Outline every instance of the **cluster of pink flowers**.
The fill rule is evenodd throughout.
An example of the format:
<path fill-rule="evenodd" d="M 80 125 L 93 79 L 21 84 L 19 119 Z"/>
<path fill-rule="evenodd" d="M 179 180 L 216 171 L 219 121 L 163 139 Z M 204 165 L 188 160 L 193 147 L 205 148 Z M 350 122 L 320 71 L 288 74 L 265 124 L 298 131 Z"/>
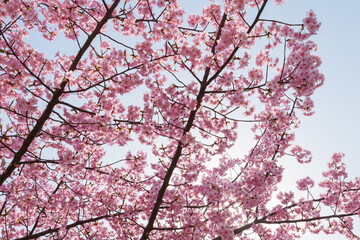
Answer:
<path fill-rule="evenodd" d="M 288 154 L 302 164 L 311 161 L 311 153 L 294 143 L 298 109 L 308 116 L 313 113 L 312 93 L 323 84 L 324 76 L 318 71 L 322 60 L 316 55 L 317 45 L 309 39 L 317 33 L 320 25 L 311 10 L 301 24 L 295 25 L 259 17 L 269 4 L 283 5 L 284 0 L 266 0 L 212 1 L 197 14 L 186 14 L 178 0 L 101 1 L 97 0 L 6 0 L 0 2 L 0 190 L 0 239 L 176 239 L 249 239 L 255 236 L 265 239 L 292 239 L 301 237 L 306 231 L 336 233 L 352 238 L 353 218 L 360 215 L 360 178 L 349 181 L 341 152 L 334 155 L 320 183 L 322 190 L 317 199 L 311 192 L 316 183 L 309 177 L 296 181 L 302 196 L 299 200 L 293 192 L 277 192 L 277 186 L 283 179 L 284 170 L 279 159 Z M 31 44 L 35 36 L 59 51 L 53 55 L 43 49 L 35 49 Z M 247 139 L 243 147 L 238 141 L 243 135 L 243 125 L 252 130 L 253 139 Z M 322 212 L 320 207 L 336 209 L 331 216 Z M 256 14 L 247 14 L 250 7 Z M 286 52 L 278 53 L 279 45 Z M 65 44 L 75 48 L 64 49 Z"/>

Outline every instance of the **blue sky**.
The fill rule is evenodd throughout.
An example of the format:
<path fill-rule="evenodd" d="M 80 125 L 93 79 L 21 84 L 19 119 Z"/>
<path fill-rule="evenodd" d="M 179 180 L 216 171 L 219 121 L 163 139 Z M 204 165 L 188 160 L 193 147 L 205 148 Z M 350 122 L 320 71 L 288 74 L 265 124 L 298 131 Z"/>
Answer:
<path fill-rule="evenodd" d="M 357 138 L 360 133 L 360 126 L 358 122 L 360 115 L 359 98 L 360 78 L 356 71 L 360 68 L 360 59 L 359 34 L 356 29 L 360 26 L 360 18 L 357 11 L 360 7 L 360 2 L 355 0 L 350 1 L 346 1 L 346 4 L 341 4 L 337 1 L 315 0 L 304 0 L 300 1 L 288 0 L 285 5 L 277 10 L 283 12 L 278 18 L 290 21 L 299 17 L 309 9 L 313 9 L 317 15 L 322 24 L 319 34 L 312 39 L 318 44 L 318 54 L 322 59 L 323 63 L 320 69 L 326 78 L 325 83 L 322 87 L 315 92 L 314 99 L 316 106 L 314 116 L 303 118 L 301 126 L 297 133 L 297 141 L 311 149 L 314 155 L 314 162 L 321 162 L 321 166 L 325 166 L 325 162 L 329 159 L 333 152 L 341 151 L 346 154 L 346 162 L 349 168 L 350 175 L 355 176 L 360 176 L 360 154 L 359 152 L 360 142 Z M 269 7 L 266 13 L 270 13 L 272 9 Z M 317 171 L 320 169 L 313 169 Z"/>
<path fill-rule="evenodd" d="M 313 39 L 318 45 L 318 54 L 322 59 L 321 71 L 325 76 L 325 84 L 314 93 L 315 113 L 312 117 L 302 118 L 301 125 L 297 132 L 296 142 L 312 151 L 313 157 L 312 163 L 307 165 L 289 164 L 283 165 L 287 167 L 284 178 L 291 181 L 283 184 L 291 188 L 295 187 L 294 180 L 309 175 L 320 180 L 321 175 L 334 152 L 345 152 L 345 161 L 350 177 L 360 176 L 360 142 L 358 138 L 360 134 L 360 112 L 359 101 L 360 78 L 358 72 L 360 65 L 360 54 L 359 37 L 360 17 L 359 13 L 360 1 L 354 0 L 343 1 L 323 0 L 289 0 L 281 7 L 269 6 L 264 14 L 275 16 L 279 19 L 291 22 L 297 22 L 308 9 L 313 9 L 322 25 L 318 34 Z M 320 235 L 315 238 L 321 240 L 340 240 L 345 238 L 341 236 Z M 303 239 L 307 240 L 314 239 L 314 235 L 306 235 Z M 360 235 L 360 230 L 354 231 Z M 358 230 L 360 225 L 357 220 Z"/>

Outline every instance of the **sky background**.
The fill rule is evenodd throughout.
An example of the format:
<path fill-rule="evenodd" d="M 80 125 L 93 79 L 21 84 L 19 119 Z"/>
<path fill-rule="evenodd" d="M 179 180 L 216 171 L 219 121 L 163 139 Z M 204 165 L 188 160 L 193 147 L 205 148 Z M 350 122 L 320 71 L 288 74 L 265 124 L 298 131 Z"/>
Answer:
<path fill-rule="evenodd" d="M 313 152 L 313 159 L 311 164 L 300 165 L 292 161 L 285 164 L 286 169 L 284 179 L 291 179 L 282 185 L 295 189 L 295 180 L 307 176 L 312 176 L 316 179 L 321 179 L 321 174 L 327 167 L 327 163 L 334 152 L 345 152 L 344 162 L 346 163 L 350 179 L 360 175 L 360 126 L 359 122 L 360 116 L 359 98 L 360 80 L 358 73 L 360 66 L 360 57 L 359 36 L 360 18 L 359 13 L 360 1 L 356 0 L 341 1 L 329 0 L 289 0 L 281 7 L 268 6 L 265 11 L 265 15 L 276 16 L 277 19 L 296 23 L 310 8 L 314 11 L 322 25 L 318 35 L 311 39 L 318 44 L 318 54 L 322 59 L 321 71 L 325 76 L 325 84 L 316 91 L 313 98 L 315 103 L 315 115 L 302 118 L 300 127 L 297 131 L 296 142 Z M 308 240 L 312 239 L 323 240 L 340 240 L 345 238 L 338 235 L 329 235 L 321 234 L 320 236 L 306 235 L 301 239 Z M 360 224 L 357 220 L 355 233 L 360 234 Z"/>
<path fill-rule="evenodd" d="M 360 175 L 360 126 L 359 122 L 360 116 L 359 98 L 360 80 L 358 73 L 360 69 L 360 49 L 359 45 L 360 33 L 360 18 L 359 14 L 360 0 L 337 1 L 333 0 L 289 0 L 281 7 L 274 5 L 272 0 L 270 0 L 268 5 L 265 9 L 262 18 L 274 19 L 290 23 L 300 23 L 308 10 L 313 9 L 322 25 L 317 36 L 312 38 L 318 45 L 318 54 L 322 59 L 323 63 L 320 69 L 325 76 L 325 84 L 315 92 L 313 99 L 315 103 L 315 114 L 310 117 L 301 117 L 301 128 L 297 129 L 296 142 L 313 153 L 313 160 L 311 164 L 300 165 L 295 161 L 284 160 L 285 174 L 284 181 L 281 186 L 284 190 L 296 190 L 296 180 L 310 175 L 316 180 L 320 180 L 322 172 L 326 170 L 327 164 L 334 152 L 345 152 L 345 162 L 347 166 L 350 179 Z M 199 13 L 199 9 L 209 1 L 203 0 L 178 0 L 189 13 Z M 308 240 L 314 239 L 321 240 L 343 240 L 343 236 L 313 235 L 306 235 L 301 239 Z M 51 48 L 52 44 L 33 41 L 34 48 L 47 48 L 46 52 L 51 55 L 59 50 Z M 75 43 L 73 46 L 65 46 L 64 52 L 72 52 L 76 47 Z M 360 225 L 358 221 L 357 225 L 359 230 L 355 231 L 360 236 Z"/>
<path fill-rule="evenodd" d="M 322 59 L 322 65 L 320 69 L 325 76 L 325 82 L 323 86 L 316 91 L 313 98 L 315 103 L 315 114 L 310 117 L 306 117 L 302 118 L 302 123 L 297 132 L 297 141 L 312 151 L 314 158 L 313 169 L 306 169 L 311 173 L 315 173 L 324 168 L 328 159 L 331 157 L 332 153 L 340 151 L 346 153 L 345 162 L 347 163 L 350 176 L 360 176 L 360 142 L 358 138 L 360 131 L 360 127 L 359 123 L 360 113 L 359 101 L 360 79 L 358 72 L 360 65 L 359 55 L 360 57 L 359 36 L 360 18 L 358 14 L 360 7 L 360 1 L 354 0 L 346 1 L 346 4 L 341 4 L 337 1 L 325 0 L 289 0 L 281 7 L 275 7 L 271 5 L 265 10 L 265 14 L 275 16 L 279 19 L 291 22 L 296 22 L 309 9 L 313 9 L 322 25 L 318 35 L 311 39 L 318 44 L 318 54 Z"/>

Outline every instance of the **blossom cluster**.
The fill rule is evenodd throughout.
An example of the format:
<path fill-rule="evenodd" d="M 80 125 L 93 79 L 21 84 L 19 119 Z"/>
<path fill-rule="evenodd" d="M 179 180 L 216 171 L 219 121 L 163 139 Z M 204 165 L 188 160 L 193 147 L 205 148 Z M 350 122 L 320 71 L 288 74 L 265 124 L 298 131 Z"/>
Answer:
<path fill-rule="evenodd" d="M 0 2 L 0 145 L 0 239 L 250 239 L 253 235 L 263 239 L 295 239 L 307 231 L 331 233 L 338 232 L 349 238 L 353 237 L 353 218 L 360 214 L 360 179 L 349 180 L 341 152 L 334 155 L 319 185 L 322 190 L 317 199 L 311 193 L 316 183 L 309 177 L 297 181 L 298 188 L 306 197 L 298 197 L 292 192 L 277 192 L 277 186 L 283 179 L 282 157 L 289 156 L 303 164 L 311 161 L 311 153 L 294 143 L 299 111 L 307 116 L 313 113 L 313 92 L 323 84 L 324 77 L 319 70 L 321 59 L 316 54 L 317 46 L 311 39 L 320 26 L 313 11 L 308 12 L 302 23 L 292 24 L 260 17 L 269 4 L 283 5 L 285 0 L 267 0 L 211 1 L 197 14 L 187 14 L 179 0 L 77 0 L 6 0 Z M 32 46 L 37 38 L 58 51 L 54 54 Z M 253 138 L 246 138 L 246 145 L 238 142 L 244 135 L 244 127 L 251 129 Z M 320 206 L 334 211 L 332 215 L 324 215 Z"/>

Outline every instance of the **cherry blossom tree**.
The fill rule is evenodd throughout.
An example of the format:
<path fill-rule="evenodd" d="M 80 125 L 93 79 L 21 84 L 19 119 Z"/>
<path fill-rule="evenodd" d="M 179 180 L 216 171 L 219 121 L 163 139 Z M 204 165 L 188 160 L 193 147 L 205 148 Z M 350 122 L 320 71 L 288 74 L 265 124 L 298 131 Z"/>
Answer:
<path fill-rule="evenodd" d="M 322 60 L 316 55 L 317 45 L 309 39 L 318 32 L 320 24 L 311 10 L 300 23 L 286 23 L 274 18 L 261 17 L 269 4 L 283 5 L 284 0 L 235 0 L 211 1 L 197 14 L 185 12 L 178 0 L 5 0 L 0 2 L 0 116 L 1 120 L 0 147 L 0 236 L 4 239 L 276 239 L 295 239 L 307 232 L 339 233 L 350 239 L 358 238 L 353 230 L 353 221 L 360 216 L 360 178 L 348 179 L 341 153 L 335 153 L 323 175 L 323 179 L 318 185 L 309 177 L 297 181 L 300 198 L 292 191 L 278 191 L 277 186 L 282 181 L 283 169 L 280 160 L 287 154 L 302 164 L 311 161 L 311 152 L 295 144 L 295 130 L 299 124 L 298 115 L 312 116 L 314 103 L 311 98 L 314 91 L 323 84 L 324 77 L 318 70 Z M 243 154 L 236 143 L 243 127 L 250 128 L 253 134 L 248 141 L 254 144 Z M 54 56 L 33 47 L 35 37 L 47 42 L 58 52 Z M 105 157 L 109 149 L 119 149 L 120 156 Z M 70 45 L 76 50 L 69 55 L 63 48 Z"/>

